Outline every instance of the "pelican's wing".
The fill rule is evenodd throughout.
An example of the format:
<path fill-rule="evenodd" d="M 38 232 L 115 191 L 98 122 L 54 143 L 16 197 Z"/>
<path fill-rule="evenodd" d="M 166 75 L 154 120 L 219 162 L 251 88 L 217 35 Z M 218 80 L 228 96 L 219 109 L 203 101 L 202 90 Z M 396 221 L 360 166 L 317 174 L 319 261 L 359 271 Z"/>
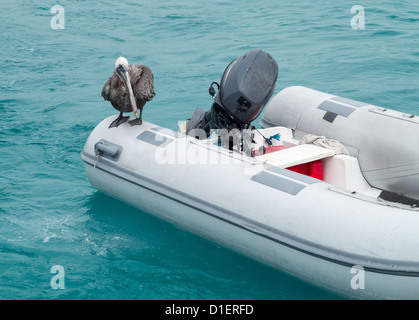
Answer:
<path fill-rule="evenodd" d="M 154 88 L 154 77 L 151 69 L 146 66 L 142 65 L 132 65 L 130 71 L 131 81 L 133 84 L 133 90 L 136 97 L 143 100 L 147 101 L 151 101 L 155 95 Z"/>
<path fill-rule="evenodd" d="M 106 83 L 103 88 L 101 94 L 104 99 L 108 101 L 110 101 L 111 88 L 111 84 L 112 76 Z"/>

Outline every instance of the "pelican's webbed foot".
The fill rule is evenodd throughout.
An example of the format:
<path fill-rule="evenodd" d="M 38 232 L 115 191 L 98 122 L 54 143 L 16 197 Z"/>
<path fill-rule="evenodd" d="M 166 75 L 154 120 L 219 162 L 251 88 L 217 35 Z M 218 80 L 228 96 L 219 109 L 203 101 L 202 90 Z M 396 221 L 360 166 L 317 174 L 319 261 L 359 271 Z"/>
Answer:
<path fill-rule="evenodd" d="M 109 128 L 116 127 L 117 127 L 123 123 L 125 123 L 129 118 L 129 116 L 125 116 L 125 117 L 120 114 L 118 118 L 117 118 L 110 124 Z"/>
<path fill-rule="evenodd" d="M 131 126 L 137 125 L 141 125 L 142 123 L 142 118 L 137 118 L 128 122 L 132 125 Z"/>

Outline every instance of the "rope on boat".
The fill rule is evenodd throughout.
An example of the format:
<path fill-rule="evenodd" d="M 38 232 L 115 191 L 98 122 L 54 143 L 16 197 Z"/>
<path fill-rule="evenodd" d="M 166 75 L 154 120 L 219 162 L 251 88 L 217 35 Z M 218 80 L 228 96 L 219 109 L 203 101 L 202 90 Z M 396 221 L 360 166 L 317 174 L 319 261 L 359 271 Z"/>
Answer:
<path fill-rule="evenodd" d="M 268 146 L 272 146 L 272 139 L 274 139 L 278 141 L 280 141 L 280 133 L 278 133 L 269 137 L 270 138 L 266 138 L 256 127 L 255 129 L 263 138 L 268 145 Z"/>

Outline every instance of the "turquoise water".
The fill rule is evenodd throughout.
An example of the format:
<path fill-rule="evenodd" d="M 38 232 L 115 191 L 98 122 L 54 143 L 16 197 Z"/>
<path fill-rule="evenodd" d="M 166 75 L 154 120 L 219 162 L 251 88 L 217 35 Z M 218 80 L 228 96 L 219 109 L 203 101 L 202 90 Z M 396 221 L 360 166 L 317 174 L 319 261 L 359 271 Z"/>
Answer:
<path fill-rule="evenodd" d="M 176 130 L 177 121 L 189 117 L 197 106 L 207 110 L 212 103 L 207 89 L 212 81 L 218 81 L 229 62 L 249 49 L 261 48 L 273 55 L 279 63 L 279 74 L 276 91 L 291 85 L 302 85 L 346 97 L 419 115 L 419 3 L 415 0 L 397 1 L 362 1 L 365 11 L 365 29 L 356 30 L 351 27 L 351 6 L 358 4 L 345 1 L 185 1 L 103 1 L 99 4 L 92 1 L 55 1 L 3 0 L 0 4 L 0 147 L 0 299 L 341 299 L 336 296 L 243 257 L 181 230 L 98 192 L 88 183 L 80 156 L 83 145 L 89 134 L 100 120 L 117 113 L 100 95 L 102 87 L 112 72 L 116 58 L 122 54 L 131 62 L 148 65 L 154 71 L 156 98 L 144 108 L 144 120 Z M 56 264 L 64 267 L 66 288 L 54 290 L 51 286 L 51 268 Z M 65 29 L 52 29 L 50 23 L 54 15 L 49 10 L 57 4 L 65 8 Z"/>

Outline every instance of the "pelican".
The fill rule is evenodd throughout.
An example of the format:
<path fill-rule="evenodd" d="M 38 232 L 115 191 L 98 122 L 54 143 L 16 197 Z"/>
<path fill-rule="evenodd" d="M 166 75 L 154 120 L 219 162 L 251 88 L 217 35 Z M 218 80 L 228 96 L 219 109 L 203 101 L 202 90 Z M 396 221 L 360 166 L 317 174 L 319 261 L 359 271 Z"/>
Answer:
<path fill-rule="evenodd" d="M 127 59 L 123 57 L 119 57 L 115 64 L 115 69 L 112 75 L 102 89 L 102 96 L 105 100 L 110 101 L 112 105 L 116 110 L 120 111 L 120 115 L 110 124 L 109 128 L 116 127 L 125 122 L 129 119 L 129 116 L 124 117 L 122 113 L 132 111 L 135 116 L 134 120 L 128 121 L 132 125 L 142 125 L 142 114 L 143 108 L 147 101 L 151 101 L 155 95 L 153 81 L 154 77 L 152 71 L 146 65 L 129 65 Z M 138 109 L 140 109 L 140 114 L 138 117 Z"/>

